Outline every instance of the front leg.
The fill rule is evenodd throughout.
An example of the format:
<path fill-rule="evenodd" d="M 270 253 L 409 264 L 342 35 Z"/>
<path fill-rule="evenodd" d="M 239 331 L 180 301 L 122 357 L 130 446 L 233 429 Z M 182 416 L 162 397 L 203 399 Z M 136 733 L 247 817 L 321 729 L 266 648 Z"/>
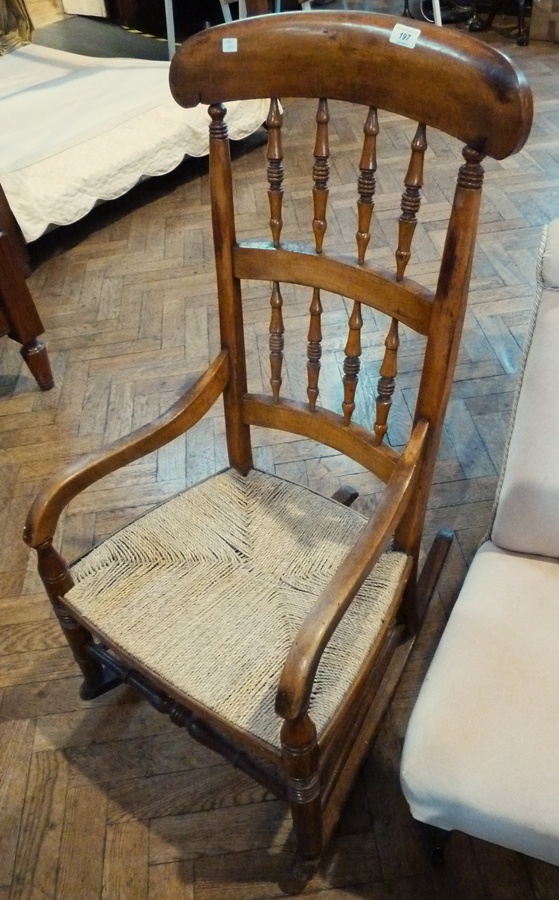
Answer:
<path fill-rule="evenodd" d="M 284 723 L 281 732 L 282 754 L 289 801 L 297 843 L 298 857 L 295 874 L 298 879 L 307 880 L 316 872 L 322 852 L 322 826 L 321 795 L 318 765 L 319 755 L 315 725 L 306 712 L 298 718 Z"/>
<path fill-rule="evenodd" d="M 72 577 L 65 562 L 52 545 L 52 541 L 48 541 L 37 548 L 38 558 L 38 570 L 64 635 L 83 676 L 84 681 L 79 694 L 85 700 L 91 700 L 120 684 L 121 680 L 104 669 L 101 663 L 89 653 L 89 648 L 93 643 L 93 636 L 86 628 L 74 619 L 63 603 L 63 596 L 73 585 Z"/>

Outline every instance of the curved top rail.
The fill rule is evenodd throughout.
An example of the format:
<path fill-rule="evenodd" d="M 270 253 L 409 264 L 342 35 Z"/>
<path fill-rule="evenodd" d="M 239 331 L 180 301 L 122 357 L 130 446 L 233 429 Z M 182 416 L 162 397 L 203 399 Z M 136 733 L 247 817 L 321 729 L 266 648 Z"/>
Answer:
<path fill-rule="evenodd" d="M 298 12 L 255 17 L 221 25 L 197 34 L 184 43 L 172 61 L 170 73 L 171 92 L 179 104 L 188 108 L 200 102 L 209 104 L 261 97 L 321 97 L 350 101 L 391 111 L 444 131 L 486 155 L 501 159 L 520 149 L 526 141 L 532 121 L 532 95 L 523 73 L 502 53 L 472 37 L 424 23 L 412 23 L 422 32 L 413 48 L 389 42 L 395 24 L 409 26 L 409 20 L 369 13 L 329 12 Z M 236 39 L 236 51 L 230 52 L 231 44 L 222 46 L 225 38 Z"/>

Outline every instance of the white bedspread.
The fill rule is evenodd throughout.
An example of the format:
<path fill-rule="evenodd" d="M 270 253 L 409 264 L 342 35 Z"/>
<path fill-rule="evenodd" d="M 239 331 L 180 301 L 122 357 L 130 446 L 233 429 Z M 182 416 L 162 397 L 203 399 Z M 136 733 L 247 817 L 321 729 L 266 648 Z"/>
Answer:
<path fill-rule="evenodd" d="M 185 155 L 202 156 L 208 152 L 208 117 L 205 105 L 184 111 L 170 96 L 168 81 L 169 63 L 143 60 L 90 58 L 29 44 L 0 58 L 0 120 L 3 126 L 0 147 L 0 180 L 13 212 L 28 242 L 37 238 L 51 225 L 70 224 L 85 215 L 100 200 L 114 199 L 128 190 L 143 177 L 164 174 L 178 165 Z M 268 112 L 268 100 L 228 103 L 227 121 L 232 139 L 244 138 L 261 126 Z"/>

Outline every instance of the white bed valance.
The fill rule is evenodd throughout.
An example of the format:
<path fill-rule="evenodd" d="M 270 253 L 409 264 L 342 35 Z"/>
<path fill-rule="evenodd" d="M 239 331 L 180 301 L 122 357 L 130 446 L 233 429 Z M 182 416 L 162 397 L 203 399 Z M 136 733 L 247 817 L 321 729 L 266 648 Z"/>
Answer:
<path fill-rule="evenodd" d="M 208 116 L 205 106 L 185 111 L 171 97 L 168 84 L 169 62 L 91 58 L 30 44 L 0 58 L 0 114 L 3 132 L 0 150 L 0 180 L 11 208 L 27 241 L 35 240 L 52 225 L 70 224 L 85 215 L 97 202 L 120 197 L 144 177 L 164 174 L 177 166 L 185 156 L 202 156 L 208 153 Z M 227 119 L 231 138 L 240 140 L 253 132 L 266 120 L 268 100 L 229 103 Z"/>
<path fill-rule="evenodd" d="M 170 95 L 168 83 L 168 63 L 147 60 L 94 58 L 56 51 L 41 46 L 29 44 L 1 59 L 0 97 L 3 137 L 0 146 L 0 180 L 7 173 L 19 170 L 84 142 L 157 106 Z"/>

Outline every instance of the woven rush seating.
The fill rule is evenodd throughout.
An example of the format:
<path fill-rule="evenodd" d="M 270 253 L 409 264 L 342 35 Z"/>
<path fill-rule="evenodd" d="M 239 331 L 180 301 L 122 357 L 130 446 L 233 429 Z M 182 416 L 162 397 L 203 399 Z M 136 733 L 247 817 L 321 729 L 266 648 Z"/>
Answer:
<path fill-rule="evenodd" d="M 282 665 L 301 624 L 367 521 L 351 510 L 302 487 L 254 470 L 244 477 L 231 469 L 199 485 L 128 526 L 70 568 L 77 584 L 65 597 L 67 605 L 102 636 L 105 631 L 121 649 L 158 674 L 169 686 L 189 694 L 194 701 L 279 749 L 281 722 L 273 708 Z M 326 650 L 317 673 L 309 711 L 320 736 L 359 671 L 368 650 L 383 627 L 406 568 L 407 557 L 404 553 L 384 553 L 355 599 Z M 156 641 L 153 637 L 153 618 L 160 622 Z M 223 661 L 216 669 L 215 658 Z"/>
<path fill-rule="evenodd" d="M 207 103 L 210 119 L 210 190 L 220 335 L 210 334 L 205 351 L 207 367 L 167 412 L 114 444 L 69 466 L 44 485 L 29 514 L 24 540 L 37 550 L 40 575 L 83 677 L 82 698 L 91 699 L 124 681 L 195 738 L 226 757 L 289 805 L 297 847 L 293 888 L 301 889 L 317 869 L 409 655 L 450 544 L 451 534 L 438 534 L 424 553 L 422 529 L 460 342 L 476 239 L 485 155 L 501 161 L 524 145 L 531 123 L 531 94 L 521 74 L 497 50 L 426 24 L 412 50 L 397 43 L 401 23 L 389 17 L 362 13 L 296 13 L 249 18 L 209 29 L 187 41 L 171 62 L 171 93 L 182 107 Z M 70 566 L 55 543 L 56 526 L 67 504 L 99 479 L 180 439 L 222 402 L 228 467 L 124 528 Z M 340 488 L 329 500 L 302 485 L 256 470 L 253 442 L 269 430 L 337 460 L 366 479 L 365 518 L 347 507 L 354 495 Z M 270 96 L 265 171 L 268 204 L 263 222 L 250 215 L 235 216 L 235 190 L 227 130 L 227 102 Z M 330 119 L 347 113 L 347 103 L 362 110 L 363 133 L 354 202 L 355 238 L 329 240 L 331 174 Z M 457 182 L 446 225 L 437 221 L 435 247 L 444 244 L 440 264 L 417 265 L 412 253 L 414 232 L 422 227 L 420 209 L 431 130 L 443 132 L 457 160 Z M 393 220 L 393 244 L 378 262 L 374 234 L 378 144 L 381 148 L 386 115 L 401 122 L 408 148 Z M 309 115 L 308 230 L 304 234 L 289 202 L 301 192 L 300 159 L 292 188 L 283 98 L 301 98 L 296 115 Z M 407 349 L 405 390 L 397 383 L 400 346 Z M 258 176 L 250 173 L 251 188 L 258 194 Z M 268 344 L 261 340 L 263 307 Z M 196 310 L 196 296 L 184 298 Z"/>

